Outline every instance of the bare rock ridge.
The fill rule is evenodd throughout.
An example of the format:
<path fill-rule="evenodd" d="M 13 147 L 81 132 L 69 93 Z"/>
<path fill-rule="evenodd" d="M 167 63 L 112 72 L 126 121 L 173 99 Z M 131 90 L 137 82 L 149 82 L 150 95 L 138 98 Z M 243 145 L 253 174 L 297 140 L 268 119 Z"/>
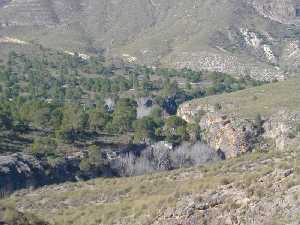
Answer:
<path fill-rule="evenodd" d="M 294 144 L 299 142 L 299 137 L 296 137 L 298 132 L 300 121 L 300 112 L 291 112 L 284 110 L 278 112 L 271 116 L 260 121 L 240 117 L 224 113 L 216 106 L 208 104 L 200 104 L 194 101 L 183 104 L 178 110 L 177 115 L 179 116 L 189 123 L 198 123 L 203 131 L 204 133 L 203 138 L 211 147 L 224 153 L 225 158 L 233 158 L 250 151 L 255 150 L 255 148 L 274 148 L 280 151 L 284 151 Z"/>
<path fill-rule="evenodd" d="M 215 1 L 203 0 L 199 1 L 187 0 L 175 2 L 171 0 L 90 0 L 86 1 L 78 0 L 20 0 L 10 1 L 0 1 L 0 36 L 9 36 L 27 41 L 33 41 L 53 48 L 66 49 L 73 51 L 85 52 L 99 48 L 106 49 L 106 54 L 116 56 L 123 56 L 135 62 L 151 65 L 161 64 L 165 66 L 176 67 L 189 67 L 195 69 L 202 69 L 225 72 L 244 76 L 249 75 L 257 79 L 264 80 L 282 79 L 299 71 L 300 54 L 298 33 L 300 18 L 296 15 L 298 2 L 293 0 L 282 1 L 278 0 L 229 0 Z"/>

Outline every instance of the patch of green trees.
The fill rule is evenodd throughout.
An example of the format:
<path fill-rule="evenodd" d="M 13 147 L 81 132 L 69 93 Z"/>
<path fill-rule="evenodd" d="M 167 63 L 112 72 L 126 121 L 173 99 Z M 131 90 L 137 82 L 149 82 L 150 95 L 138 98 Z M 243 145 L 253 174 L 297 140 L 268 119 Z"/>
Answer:
<path fill-rule="evenodd" d="M 187 68 L 183 69 L 153 68 L 133 64 L 107 62 L 101 54 L 93 56 L 89 59 L 82 59 L 76 52 L 73 56 L 47 49 L 37 57 L 10 52 L 7 62 L 0 66 L 0 139 L 6 131 L 12 131 L 15 135 L 32 133 L 33 139 L 30 152 L 39 157 L 51 157 L 64 155 L 57 150 L 60 143 L 67 144 L 73 144 L 80 140 L 95 135 L 117 135 L 126 134 L 133 137 L 134 143 L 151 143 L 156 141 L 165 140 L 177 144 L 186 141 L 195 142 L 201 138 L 201 132 L 197 125 L 190 125 L 181 119 L 171 114 L 175 114 L 177 106 L 184 101 L 194 98 L 240 90 L 250 86 L 263 84 L 248 77 L 238 79 L 226 74 L 220 73 L 198 72 Z M 137 119 L 137 98 L 146 96 L 152 98 L 156 106 L 149 115 L 142 118 Z M 107 98 L 111 98 L 115 103 L 114 108 L 107 108 L 104 103 Z M 87 157 L 84 167 L 93 166 L 92 155 Z M 203 80 L 207 81 L 204 86 L 193 87 Z M 183 87 L 179 85 L 180 81 L 184 81 L 185 85 Z M 166 111 L 166 106 L 172 109 Z"/>

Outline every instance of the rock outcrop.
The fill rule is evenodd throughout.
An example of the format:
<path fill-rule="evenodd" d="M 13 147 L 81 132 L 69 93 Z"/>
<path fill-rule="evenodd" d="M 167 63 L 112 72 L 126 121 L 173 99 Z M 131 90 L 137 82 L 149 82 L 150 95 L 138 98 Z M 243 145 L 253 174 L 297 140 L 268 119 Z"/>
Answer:
<path fill-rule="evenodd" d="M 264 126 L 265 133 L 264 134 L 264 138 L 273 140 L 276 149 L 283 151 L 289 148 L 294 146 L 298 143 L 300 143 L 300 113 L 292 113 L 285 110 L 282 110 L 275 114 L 265 121 Z"/>
<path fill-rule="evenodd" d="M 79 169 L 79 159 L 70 159 L 62 160 L 52 165 L 47 161 L 43 161 L 39 160 L 32 156 L 19 153 L 7 156 L 0 156 L 0 193 L 2 197 L 18 189 L 27 188 L 34 188 L 45 185 L 49 184 L 58 183 L 66 181 L 76 181 L 76 173 Z"/>
<path fill-rule="evenodd" d="M 201 104 L 198 102 L 192 101 L 181 105 L 178 110 L 177 115 L 189 123 L 198 123 L 203 131 L 203 139 L 207 142 L 209 146 L 217 150 L 221 150 L 224 154 L 226 158 L 230 158 L 235 157 L 243 153 L 253 150 L 257 147 L 264 149 L 267 147 L 283 151 L 296 146 L 300 143 L 300 116 L 299 112 L 290 112 L 286 110 L 282 110 L 260 121 L 256 121 L 253 119 L 242 118 L 236 115 L 230 115 L 222 112 L 222 109 L 218 109 L 218 106 L 214 106 L 209 104 Z"/>
<path fill-rule="evenodd" d="M 232 158 L 252 150 L 256 140 L 257 135 L 257 131 L 253 124 L 249 121 L 235 118 L 230 118 L 223 114 L 219 114 L 208 114 L 203 117 L 200 122 L 200 126 L 204 131 L 204 138 L 209 144 L 212 147 L 223 152 L 226 158 Z"/>
<path fill-rule="evenodd" d="M 296 13 L 297 2 L 300 2 L 296 0 L 284 0 L 286 1 L 278 0 L 254 0 L 253 3 L 254 8 L 263 16 L 272 20 L 277 21 L 281 23 L 288 24 L 299 24 L 299 20 L 297 20 Z"/>
<path fill-rule="evenodd" d="M 300 191 L 300 186 L 296 184 L 293 188 L 288 188 L 283 184 L 293 176 L 293 170 L 287 170 L 275 170 L 271 173 L 264 176 L 257 180 L 259 184 L 254 189 L 256 193 L 252 195 L 250 189 L 254 187 L 249 187 L 248 192 L 230 184 L 222 186 L 213 192 L 207 192 L 200 194 L 196 194 L 184 197 L 177 202 L 176 207 L 167 209 L 153 224 L 156 225 L 172 225 L 176 224 L 187 225 L 203 225 L 207 224 L 214 225 L 224 224 L 228 225 L 245 224 L 274 224 L 274 218 L 277 218 L 279 212 L 283 218 L 289 218 L 289 220 L 280 221 L 276 224 L 284 224 L 297 225 L 297 213 L 300 207 L 297 205 L 298 199 L 296 193 Z M 270 189 L 275 191 L 271 194 L 259 192 L 259 186 L 268 184 Z"/>
<path fill-rule="evenodd" d="M 204 105 L 192 106 L 189 102 L 179 107 L 177 115 L 185 120 L 190 123 L 198 123 L 203 131 L 203 139 L 207 142 L 209 146 L 224 153 L 225 158 L 232 158 L 237 156 L 241 154 L 252 150 L 258 136 L 258 130 L 255 126 L 253 122 L 248 120 L 242 119 L 236 117 L 230 116 L 218 111 L 215 106 L 208 105 Z"/>

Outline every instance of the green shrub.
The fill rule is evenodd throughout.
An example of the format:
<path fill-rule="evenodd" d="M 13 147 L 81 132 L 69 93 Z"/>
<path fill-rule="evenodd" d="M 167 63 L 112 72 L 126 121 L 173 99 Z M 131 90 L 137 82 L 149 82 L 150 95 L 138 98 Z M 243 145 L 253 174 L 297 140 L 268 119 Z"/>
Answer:
<path fill-rule="evenodd" d="M 85 158 L 81 160 L 80 165 L 80 170 L 83 171 L 95 170 L 101 172 L 107 164 L 107 160 L 105 159 L 102 151 L 95 145 L 93 145 L 89 147 L 87 155 Z"/>
<path fill-rule="evenodd" d="M 55 156 L 55 157 L 60 156 L 60 154 L 58 150 L 56 141 L 54 139 L 47 137 L 39 137 L 35 138 L 33 143 L 31 146 L 30 152 L 34 155 L 38 157 L 42 157 Z"/>

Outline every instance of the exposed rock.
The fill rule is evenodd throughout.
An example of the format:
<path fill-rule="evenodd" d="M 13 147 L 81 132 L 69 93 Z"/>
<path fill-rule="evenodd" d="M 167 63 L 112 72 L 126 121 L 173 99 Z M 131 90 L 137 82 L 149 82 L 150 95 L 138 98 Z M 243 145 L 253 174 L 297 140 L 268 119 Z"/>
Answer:
<path fill-rule="evenodd" d="M 284 43 L 280 62 L 279 62 L 282 68 L 284 68 L 291 73 L 298 70 L 299 69 L 300 61 L 300 52 L 299 41 L 297 40 L 293 41 L 289 41 Z"/>
<path fill-rule="evenodd" d="M 234 115 L 229 115 L 223 112 L 222 110 L 229 106 L 224 104 L 223 109 L 218 110 L 216 106 L 209 104 L 201 104 L 194 101 L 190 101 L 180 106 L 176 114 L 189 123 L 198 123 L 203 131 L 203 139 L 213 148 L 218 149 L 224 152 L 226 158 L 236 157 L 241 154 L 252 150 L 258 147 L 265 149 L 266 147 L 270 148 L 270 145 L 281 151 L 290 149 L 300 144 L 300 112 L 289 112 L 285 110 L 282 110 L 268 118 L 264 118 L 261 124 L 255 124 L 258 122 L 251 119 L 251 120 Z"/>
<path fill-rule="evenodd" d="M 284 110 L 282 110 L 269 118 L 264 124 L 264 131 L 265 129 L 264 137 L 267 138 L 274 140 L 276 148 L 279 150 L 284 150 L 288 149 L 288 146 L 292 146 L 296 143 L 294 142 L 300 143 L 300 113 L 291 113 Z"/>
<path fill-rule="evenodd" d="M 217 111 L 214 106 L 208 105 L 199 105 L 195 107 L 190 104 L 191 103 L 186 103 L 179 107 L 177 114 L 179 116 L 185 120 L 190 123 L 194 122 L 198 122 L 204 134 L 203 138 L 211 147 L 217 150 L 221 150 L 224 154 L 226 158 L 230 158 L 235 157 L 241 154 L 252 150 L 254 144 L 258 135 L 258 131 L 254 125 L 252 121 L 247 120 L 229 116 Z"/>
<path fill-rule="evenodd" d="M 177 68 L 190 68 L 194 70 L 203 70 L 223 72 L 223 73 L 238 74 L 242 76 L 250 76 L 255 79 L 260 80 L 265 80 L 267 81 L 276 79 L 279 80 L 285 79 L 287 77 L 285 73 L 280 69 L 273 66 L 268 65 L 264 65 L 263 63 L 252 62 L 245 59 L 243 62 L 243 57 L 240 57 L 224 54 L 224 52 L 214 53 L 202 51 L 203 52 L 185 52 L 169 55 L 165 60 L 166 63 Z M 274 61 L 273 54 L 272 55 L 272 61 Z M 264 47 L 262 49 L 260 52 L 264 51 Z M 267 58 L 268 62 L 271 59 Z"/>
<path fill-rule="evenodd" d="M 18 189 L 27 188 L 35 188 L 43 185 L 62 182 L 67 181 L 76 181 L 76 173 L 79 169 L 79 160 L 75 159 L 62 160 L 58 162 L 54 165 L 50 165 L 49 162 L 39 160 L 32 156 L 19 153 L 7 156 L 0 156 L 0 192 L 2 197 Z"/>
<path fill-rule="evenodd" d="M 141 97 L 136 100 L 138 105 L 137 110 L 137 118 L 141 118 L 145 116 L 147 116 L 151 113 L 151 109 L 152 110 L 154 106 L 153 99 L 152 99 L 148 97 Z"/>
<path fill-rule="evenodd" d="M 278 0 L 253 0 L 253 5 L 258 12 L 263 16 L 272 20 L 279 21 L 277 22 L 288 24 L 295 24 L 299 23 L 299 19 L 298 21 L 296 17 L 296 12 L 297 0 L 284 0 L 286 1 Z"/>
<path fill-rule="evenodd" d="M 284 184 L 287 172 L 291 176 L 290 170 L 286 171 L 282 170 L 275 170 L 275 171 L 262 177 L 262 178 L 258 180 L 256 185 L 257 191 L 260 185 L 269 185 L 270 189 L 274 189 L 274 193 L 268 195 L 266 192 L 261 194 L 262 196 L 256 197 L 247 193 L 247 189 L 243 190 L 230 184 L 222 186 L 213 192 L 208 191 L 204 193 L 186 196 L 177 202 L 176 207 L 167 209 L 153 224 L 156 225 L 172 225 L 176 224 L 187 225 L 203 225 L 207 224 L 214 225 L 224 224 L 228 225 L 247 224 L 274 224 L 274 219 L 279 220 L 277 224 L 285 224 L 296 225 L 297 217 L 297 211 L 299 209 L 297 193 L 300 189 L 299 185 L 287 189 Z"/>
<path fill-rule="evenodd" d="M 210 113 L 204 116 L 203 116 L 199 124 L 202 129 L 204 129 L 204 137 L 211 147 L 224 152 L 226 158 L 230 158 L 235 157 L 241 154 L 252 150 L 255 140 L 257 136 L 257 132 L 252 122 L 236 118 L 229 118 L 223 114 L 214 114 Z"/>

